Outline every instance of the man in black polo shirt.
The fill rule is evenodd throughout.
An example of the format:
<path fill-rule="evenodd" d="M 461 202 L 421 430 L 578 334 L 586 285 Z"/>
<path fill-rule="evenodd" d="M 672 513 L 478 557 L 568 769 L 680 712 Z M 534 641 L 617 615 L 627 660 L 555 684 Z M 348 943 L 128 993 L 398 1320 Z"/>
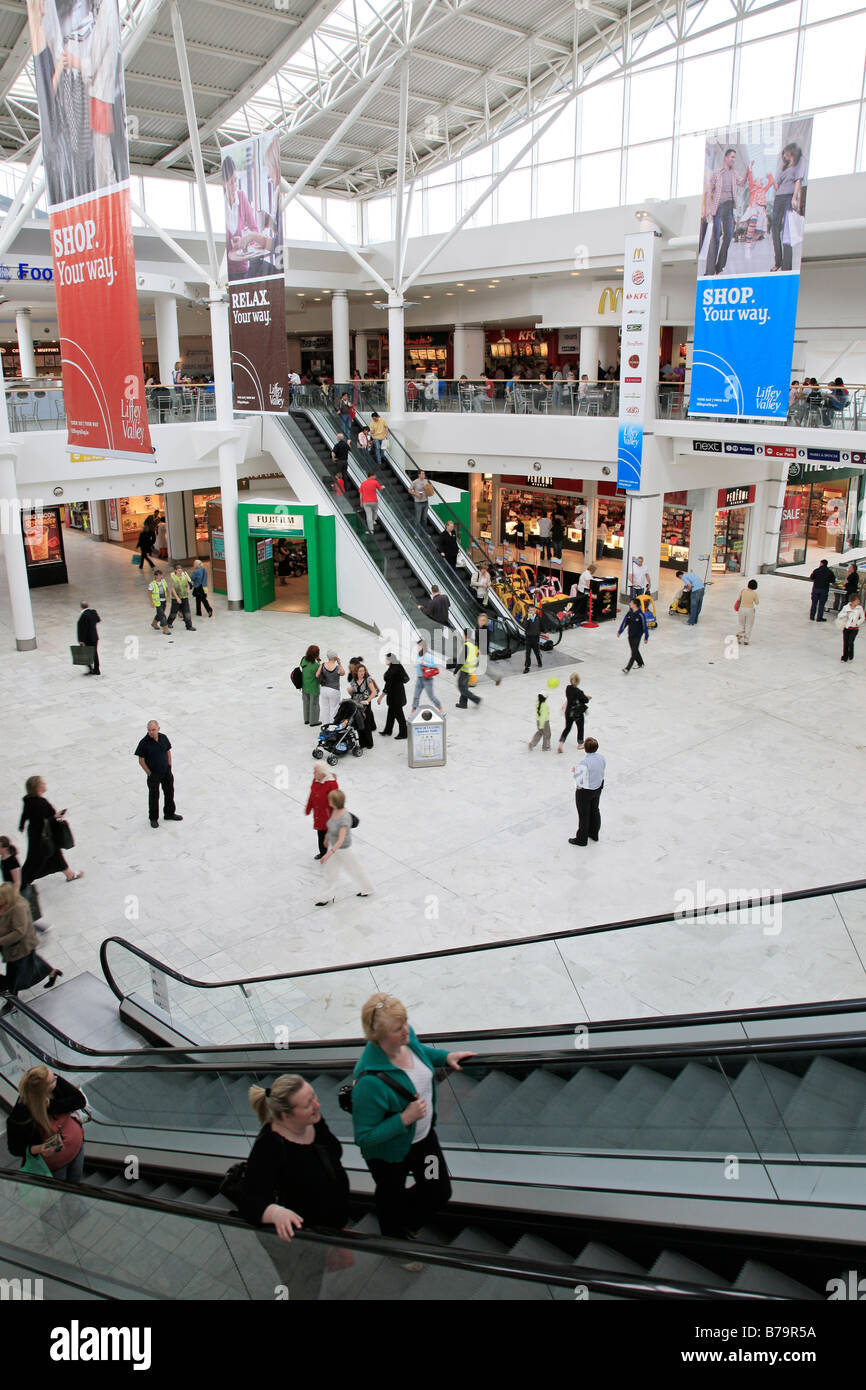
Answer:
<path fill-rule="evenodd" d="M 148 722 L 146 736 L 141 739 L 135 751 L 141 767 L 147 775 L 149 799 L 149 814 L 151 827 L 157 828 L 159 823 L 159 791 L 162 786 L 164 801 L 164 820 L 180 821 L 184 818 L 176 813 L 175 806 L 170 740 L 160 732 L 158 721 L 152 720 Z"/>

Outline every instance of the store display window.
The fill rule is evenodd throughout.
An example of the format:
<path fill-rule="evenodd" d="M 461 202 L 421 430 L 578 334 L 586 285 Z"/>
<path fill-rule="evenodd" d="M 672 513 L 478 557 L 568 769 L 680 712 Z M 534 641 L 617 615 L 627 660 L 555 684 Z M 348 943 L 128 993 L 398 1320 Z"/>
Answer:
<path fill-rule="evenodd" d="M 748 508 L 733 508 L 716 512 L 714 534 L 712 568 L 713 573 L 743 573 L 746 528 L 749 512 Z"/>
<path fill-rule="evenodd" d="M 193 499 L 194 505 L 196 545 L 197 553 L 203 557 L 208 553 L 209 543 L 207 513 L 208 499 L 220 496 L 219 489 L 212 489 L 207 491 L 194 493 Z"/>
<path fill-rule="evenodd" d="M 601 552 L 598 557 L 608 556 L 621 557 L 624 545 L 625 521 L 625 502 L 614 499 L 600 499 L 598 503 L 597 531 L 604 522 L 608 529 L 608 535 L 603 547 L 598 547 Z"/>

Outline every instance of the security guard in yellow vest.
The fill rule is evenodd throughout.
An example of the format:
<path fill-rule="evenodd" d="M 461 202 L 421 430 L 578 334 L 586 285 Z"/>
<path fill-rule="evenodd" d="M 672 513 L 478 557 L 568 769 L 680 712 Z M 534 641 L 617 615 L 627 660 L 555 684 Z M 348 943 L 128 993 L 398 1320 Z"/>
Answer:
<path fill-rule="evenodd" d="M 157 569 L 148 587 L 149 592 L 154 609 L 154 616 L 151 626 L 155 629 L 161 628 L 164 634 L 168 636 L 168 630 L 166 614 L 166 607 L 169 595 L 169 587 L 163 576 L 163 572 Z"/>
<path fill-rule="evenodd" d="M 178 612 L 182 614 L 186 628 L 191 631 L 196 630 L 191 623 L 190 596 L 192 589 L 192 578 L 184 569 L 182 563 L 178 562 L 175 566 L 170 578 L 170 582 L 172 594 L 172 604 L 168 619 L 168 627 L 171 631 Z"/>
<path fill-rule="evenodd" d="M 479 647 L 473 642 L 466 638 L 464 648 L 464 660 L 458 675 L 457 681 L 460 698 L 457 703 L 457 708 L 467 709 L 467 701 L 477 704 L 481 704 L 481 698 L 475 695 L 470 689 L 470 681 L 472 676 L 477 674 L 479 659 Z"/>

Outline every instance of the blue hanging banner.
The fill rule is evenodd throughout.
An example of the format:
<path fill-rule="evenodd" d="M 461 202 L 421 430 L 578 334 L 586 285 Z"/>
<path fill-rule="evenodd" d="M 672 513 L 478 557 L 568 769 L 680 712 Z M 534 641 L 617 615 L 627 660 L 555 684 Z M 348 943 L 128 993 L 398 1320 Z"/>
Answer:
<path fill-rule="evenodd" d="M 804 232 L 812 117 L 760 123 L 747 129 L 717 132 L 707 137 L 699 240 L 695 324 L 689 400 L 689 416 L 784 420 L 788 413 L 789 387 Z"/>
<path fill-rule="evenodd" d="M 617 471 L 617 487 L 634 493 L 640 491 L 644 428 L 646 413 L 647 390 L 656 390 L 658 343 L 658 296 L 660 265 L 655 234 L 651 231 L 627 235 L 625 239 L 623 280 Z"/>

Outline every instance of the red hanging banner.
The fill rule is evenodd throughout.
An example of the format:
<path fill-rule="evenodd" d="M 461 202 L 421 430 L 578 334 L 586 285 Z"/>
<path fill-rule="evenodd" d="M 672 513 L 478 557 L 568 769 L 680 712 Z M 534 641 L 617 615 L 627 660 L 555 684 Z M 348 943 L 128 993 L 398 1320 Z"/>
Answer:
<path fill-rule="evenodd" d="M 50 222 L 69 448 L 117 456 L 152 455 L 144 392 L 129 191 L 129 167 L 118 0 L 27 0 L 34 61 Z"/>

